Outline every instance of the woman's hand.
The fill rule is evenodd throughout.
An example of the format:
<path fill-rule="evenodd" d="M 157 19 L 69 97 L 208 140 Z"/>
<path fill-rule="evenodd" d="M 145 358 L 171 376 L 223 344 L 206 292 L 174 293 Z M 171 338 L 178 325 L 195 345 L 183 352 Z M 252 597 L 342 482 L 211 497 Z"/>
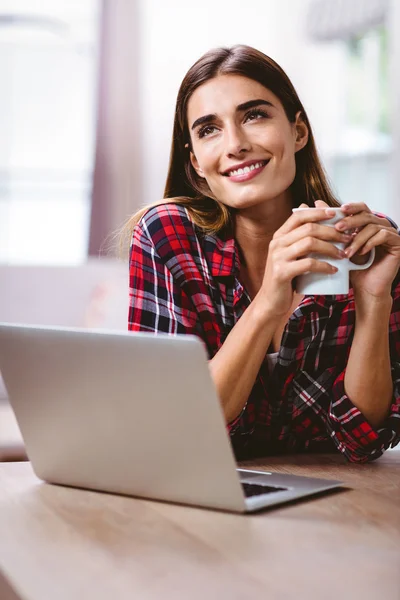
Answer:
<path fill-rule="evenodd" d="M 376 255 L 373 265 L 365 270 L 350 272 L 350 277 L 355 295 L 365 295 L 376 298 L 382 298 L 390 296 L 392 282 L 396 276 L 400 267 L 400 236 L 387 219 L 382 218 L 373 214 L 365 203 L 351 203 L 342 206 L 342 210 L 347 216 L 335 225 L 336 231 L 355 230 L 352 241 L 347 247 L 345 251 L 348 258 L 367 255 L 372 248 L 376 248 Z"/>
<path fill-rule="evenodd" d="M 309 253 L 317 253 L 332 257 L 336 259 L 345 257 L 343 251 L 337 248 L 332 242 L 340 242 L 346 244 L 351 241 L 352 237 L 326 225 L 321 225 L 317 222 L 324 220 L 335 215 L 324 202 L 324 207 L 317 207 L 311 210 L 297 212 L 291 215 L 283 225 L 275 233 L 269 246 L 267 262 L 262 285 L 258 295 L 275 317 L 286 315 L 292 305 L 294 290 L 293 281 L 295 277 L 310 272 L 331 274 L 337 271 L 335 267 L 324 261 L 308 257 Z M 307 204 L 303 204 L 299 207 L 308 208 Z"/>

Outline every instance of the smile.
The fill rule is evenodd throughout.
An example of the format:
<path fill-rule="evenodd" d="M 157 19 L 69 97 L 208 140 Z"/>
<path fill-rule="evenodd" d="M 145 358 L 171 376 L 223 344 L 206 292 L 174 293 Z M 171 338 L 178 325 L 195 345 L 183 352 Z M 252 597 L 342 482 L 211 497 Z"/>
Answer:
<path fill-rule="evenodd" d="M 253 178 L 261 172 L 267 164 L 268 164 L 269 160 L 265 160 L 261 161 L 257 161 L 226 171 L 223 175 L 229 178 L 234 181 L 246 181 Z"/>

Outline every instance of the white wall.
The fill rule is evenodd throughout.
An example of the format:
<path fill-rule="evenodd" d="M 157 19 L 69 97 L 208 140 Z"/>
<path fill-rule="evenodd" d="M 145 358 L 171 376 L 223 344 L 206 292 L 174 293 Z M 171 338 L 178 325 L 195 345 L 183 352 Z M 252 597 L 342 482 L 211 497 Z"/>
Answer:
<path fill-rule="evenodd" d="M 96 46 L 96 19 L 101 0 L 0 0 L 0 10 L 51 16 L 68 22 L 82 54 L 71 52 L 70 44 L 41 34 L 41 47 L 23 31 L 24 48 L 16 44 L 15 34 L 10 38 L 4 28 L 0 31 L 0 129 L 3 142 L 0 146 L 0 172 L 9 170 L 12 177 L 0 177 L 0 262 L 63 264 L 78 263 L 85 259 L 90 205 L 90 179 L 93 156 L 95 113 L 95 62 L 90 53 Z M 189 68 L 204 52 L 213 47 L 241 43 L 252 45 L 278 61 L 292 80 L 308 113 L 323 158 L 329 167 L 329 160 L 341 146 L 340 125 L 344 120 L 346 68 L 343 44 L 338 43 L 316 44 L 307 39 L 305 23 L 310 0 L 252 0 L 246 4 L 237 0 L 126 0 L 138 3 L 139 21 L 133 29 L 140 32 L 140 50 L 136 63 L 131 65 L 141 82 L 138 97 L 132 97 L 132 109 L 138 116 L 141 134 L 135 142 L 137 150 L 133 159 L 143 166 L 144 191 L 138 203 L 145 204 L 159 199 L 162 195 L 167 170 L 176 95 L 182 79 Z M 399 79 L 396 69 L 399 63 L 400 17 L 398 0 L 389 0 L 392 7 L 390 26 L 395 45 L 392 72 L 395 96 L 392 108 L 395 137 L 392 166 L 393 194 L 386 189 L 391 182 L 382 169 L 372 182 L 358 173 L 357 166 L 348 165 L 353 177 L 345 176 L 347 196 L 365 197 L 366 186 L 377 203 L 376 209 L 388 213 L 400 222 L 400 172 L 398 168 L 400 152 Z M 54 181 L 46 181 L 36 175 L 51 166 L 54 170 Z M 18 174 L 28 167 L 37 180 L 28 181 Z M 7 199 L 12 196 L 16 200 L 11 207 Z M 24 78 L 27 68 L 31 78 Z"/>
<path fill-rule="evenodd" d="M 343 52 L 340 44 L 316 45 L 307 40 L 305 32 L 305 20 L 308 4 L 307 0 L 253 0 L 247 3 L 237 0 L 204 0 L 200 3 L 183 0 L 138 0 L 140 4 L 142 57 L 140 67 L 142 84 L 140 101 L 143 113 L 142 128 L 143 132 L 142 147 L 144 166 L 145 196 L 143 203 L 155 201 L 161 197 L 166 176 L 171 138 L 175 100 L 180 83 L 189 67 L 205 52 L 212 47 L 242 43 L 251 45 L 269 55 L 283 67 L 293 82 L 306 109 L 314 129 L 321 151 L 328 156 L 337 145 L 338 123 L 342 118 L 341 112 L 344 104 L 342 100 L 343 83 Z"/>

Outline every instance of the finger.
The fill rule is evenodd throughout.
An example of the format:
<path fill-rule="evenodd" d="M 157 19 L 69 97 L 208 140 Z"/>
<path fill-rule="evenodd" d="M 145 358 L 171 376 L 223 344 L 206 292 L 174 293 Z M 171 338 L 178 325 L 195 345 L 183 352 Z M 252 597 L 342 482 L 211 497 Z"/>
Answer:
<path fill-rule="evenodd" d="M 347 257 L 350 258 L 360 250 L 369 240 L 371 238 L 377 234 L 381 229 L 378 225 L 371 223 L 362 229 L 359 233 L 355 235 L 350 245 L 346 248 L 345 252 Z"/>
<path fill-rule="evenodd" d="M 360 203 L 346 203 L 341 206 L 341 208 L 345 214 L 357 214 L 360 212 L 371 212 L 371 211 L 368 206 L 364 203 L 362 202 L 358 202 Z"/>
<path fill-rule="evenodd" d="M 315 207 L 320 208 L 329 208 L 329 205 L 324 201 L 320 200 L 316 200 L 315 203 Z"/>
<path fill-rule="evenodd" d="M 314 238 L 327 241 L 345 244 L 347 244 L 353 240 L 351 235 L 338 231 L 333 227 L 324 225 L 314 222 L 308 222 L 287 233 L 276 239 L 277 245 L 287 247 L 305 238 Z"/>
<path fill-rule="evenodd" d="M 374 236 L 370 237 L 366 243 L 359 250 L 358 254 L 363 255 L 368 253 L 373 247 L 384 246 L 388 250 L 392 249 L 400 255 L 400 237 L 397 233 L 393 228 L 385 228 L 379 230 Z"/>
<path fill-rule="evenodd" d="M 276 231 L 274 235 L 274 239 L 275 239 L 293 230 L 303 224 L 309 222 L 316 222 L 330 218 L 332 218 L 335 214 L 335 212 L 329 209 L 310 208 L 307 206 L 308 210 L 300 211 L 293 213 L 281 227 Z"/>
<path fill-rule="evenodd" d="M 286 260 L 292 260 L 299 259 L 311 254 L 311 253 L 333 258 L 333 259 L 338 260 L 346 258 L 346 254 L 341 248 L 337 248 L 334 244 L 314 238 L 305 238 L 301 240 L 285 249 L 284 254 Z"/>
<path fill-rule="evenodd" d="M 292 279 L 297 276 L 309 273 L 317 273 L 332 274 L 338 271 L 338 268 L 334 266 L 327 262 L 315 259 L 316 258 L 308 257 L 301 259 L 288 264 L 290 265 L 288 270 L 290 274 L 290 278 Z"/>
<path fill-rule="evenodd" d="M 364 212 L 360 213 L 346 217 L 340 220 L 335 226 L 337 230 L 341 231 L 358 228 L 363 228 L 370 223 L 374 223 L 380 227 L 387 227 L 389 223 L 386 219 L 377 216 L 372 213 Z"/>

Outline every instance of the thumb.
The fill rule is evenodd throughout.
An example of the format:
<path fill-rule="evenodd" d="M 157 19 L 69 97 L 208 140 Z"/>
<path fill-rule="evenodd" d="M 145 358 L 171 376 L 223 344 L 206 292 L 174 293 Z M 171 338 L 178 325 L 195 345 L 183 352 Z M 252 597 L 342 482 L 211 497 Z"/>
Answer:
<path fill-rule="evenodd" d="M 325 202 L 321 200 L 316 200 L 315 203 L 316 208 L 325 208 L 330 206 Z"/>

